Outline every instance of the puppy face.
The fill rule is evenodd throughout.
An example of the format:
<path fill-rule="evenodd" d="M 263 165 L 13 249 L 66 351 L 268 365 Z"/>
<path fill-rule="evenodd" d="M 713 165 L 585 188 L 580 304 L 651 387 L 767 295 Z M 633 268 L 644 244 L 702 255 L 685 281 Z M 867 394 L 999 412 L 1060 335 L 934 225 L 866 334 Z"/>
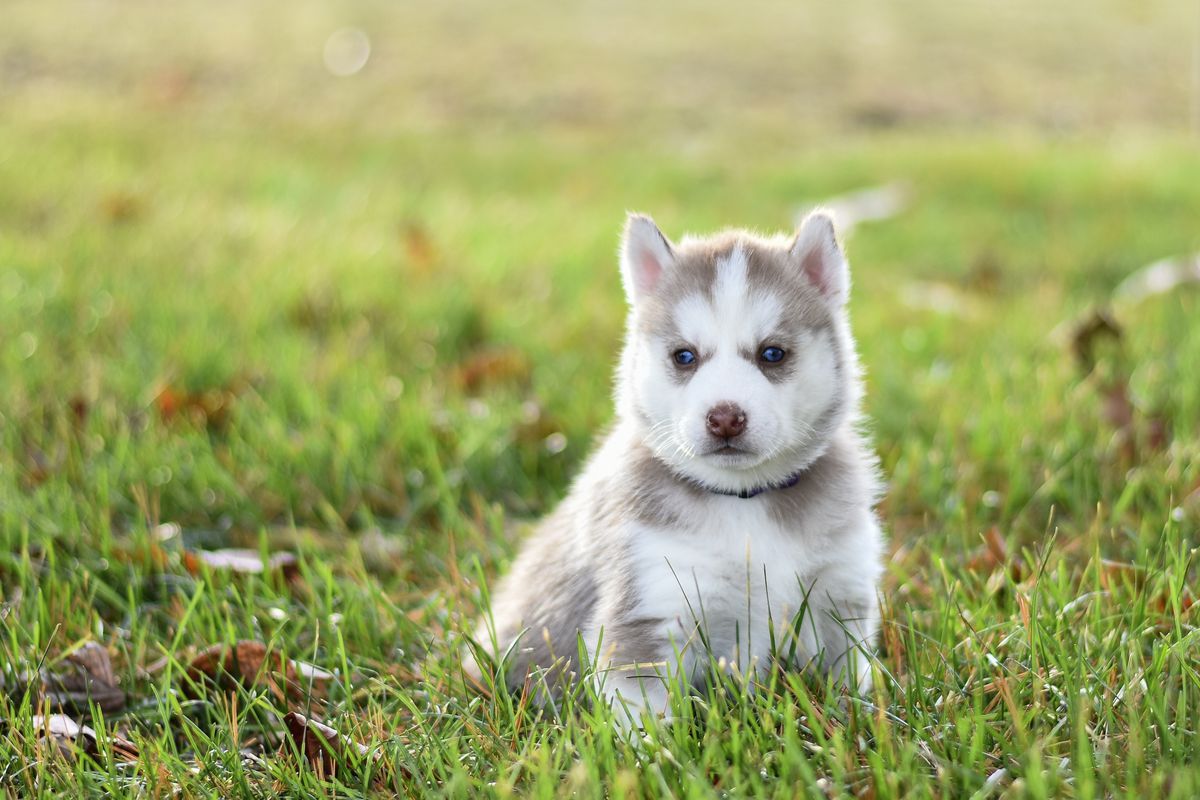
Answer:
<path fill-rule="evenodd" d="M 795 239 L 765 240 L 737 232 L 672 245 L 647 217 L 631 217 L 622 254 L 622 271 L 632 305 L 629 339 L 620 384 L 624 404 L 644 426 L 647 445 L 679 474 L 721 491 L 740 491 L 782 481 L 820 454 L 841 417 L 849 397 L 848 353 L 841 323 L 848 284 L 847 268 L 828 217 L 816 215 L 806 220 Z"/>

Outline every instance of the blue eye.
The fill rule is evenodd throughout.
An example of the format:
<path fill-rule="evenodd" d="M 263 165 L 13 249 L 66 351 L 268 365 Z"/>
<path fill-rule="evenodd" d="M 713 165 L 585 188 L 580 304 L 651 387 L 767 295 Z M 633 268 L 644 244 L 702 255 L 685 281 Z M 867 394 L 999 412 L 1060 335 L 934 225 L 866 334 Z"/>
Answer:
<path fill-rule="evenodd" d="M 675 363 L 681 366 L 688 366 L 693 365 L 696 361 L 696 356 L 693 351 L 685 349 L 676 350 L 673 356 Z"/>
<path fill-rule="evenodd" d="M 780 348 L 771 346 L 763 349 L 760 354 L 760 358 L 764 361 L 770 363 L 779 363 L 785 358 L 785 352 Z"/>

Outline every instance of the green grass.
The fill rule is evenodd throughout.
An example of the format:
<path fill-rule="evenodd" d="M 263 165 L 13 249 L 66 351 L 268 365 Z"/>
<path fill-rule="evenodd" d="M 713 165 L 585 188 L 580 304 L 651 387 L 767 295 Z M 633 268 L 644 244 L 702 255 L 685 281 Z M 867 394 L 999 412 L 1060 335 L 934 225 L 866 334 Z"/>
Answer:
<path fill-rule="evenodd" d="M 733 19 L 711 4 L 686 17 L 658 12 L 630 38 L 633 7 L 544 12 L 520 5 L 509 22 L 489 7 L 281 6 L 13 4 L 0 44 L 0 342 L 0 787 L 13 796 L 121 792 L 150 795 L 403 794 L 1195 797 L 1200 791 L 1200 613 L 1193 604 L 1200 504 L 1200 290 L 1189 286 L 1117 309 L 1121 337 L 1094 341 L 1096 367 L 1087 373 L 1069 344 L 1071 322 L 1105 306 L 1123 277 L 1156 258 L 1200 250 L 1200 152 L 1187 137 L 1187 3 L 1166 3 L 1152 16 L 1135 4 L 1066 4 L 1047 18 L 1020 2 L 993 19 L 928 3 L 910 19 L 863 1 L 849 10 L 845 37 L 821 36 L 832 11 L 782 15 L 755 6 Z M 580 701 L 550 715 L 517 698 L 468 690 L 459 671 L 460 637 L 478 612 L 482 587 L 514 553 L 524 527 L 558 500 L 610 414 L 609 379 L 625 313 L 613 253 L 626 208 L 650 211 L 670 235 L 730 225 L 785 228 L 800 204 L 891 180 L 909 184 L 912 204 L 898 217 L 858 228 L 848 243 L 855 281 L 852 314 L 867 375 L 867 405 L 890 490 L 880 510 L 891 538 L 877 685 L 870 698 L 847 700 L 806 676 L 779 673 L 755 688 L 728 677 L 697 699 L 676 698 L 680 722 L 625 741 L 606 710 Z M 43 709 L 18 687 L 22 672 L 62 669 L 65 654 L 89 639 L 108 647 L 129 704 L 88 723 L 135 742 L 140 759 L 60 757 L 38 739 L 30 720 Z M 296 697 L 262 686 L 192 688 L 182 673 L 197 648 L 251 638 L 337 674 L 322 694 Z M 382 751 L 382 765 L 325 780 L 287 753 L 282 714 L 299 709 Z M 229 546 L 298 554 L 295 579 L 197 570 L 187 552 Z M 319 52 L 330 30 L 350 23 L 371 30 L 375 53 L 363 74 L 340 82 L 323 73 Z M 1027 23 L 1031 16 L 1078 31 L 1070 47 Z M 882 60 L 885 77 L 863 66 L 864 51 Z"/>

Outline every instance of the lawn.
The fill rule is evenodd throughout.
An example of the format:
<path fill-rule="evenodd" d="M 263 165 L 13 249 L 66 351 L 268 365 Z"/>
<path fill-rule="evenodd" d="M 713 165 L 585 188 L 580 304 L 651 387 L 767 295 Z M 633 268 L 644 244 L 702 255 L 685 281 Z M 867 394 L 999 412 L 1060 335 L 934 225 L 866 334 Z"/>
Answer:
<path fill-rule="evenodd" d="M 1200 287 L 1189 284 L 1134 299 L 1117 288 L 1147 263 L 1200 251 L 1200 107 L 1189 82 L 1197 19 L 1188 2 L 944 5 L 918 0 L 911 14 L 868 0 L 805 10 L 700 3 L 688 14 L 624 3 L 565 7 L 360 3 L 17 3 L 0 21 L 0 789 L 15 797 L 118 793 L 158 796 L 477 794 L 536 796 L 1194 797 L 1200 794 L 1200 612 L 1195 604 L 1200 523 Z M 798 209 L 874 185 L 905 186 L 905 208 L 850 232 L 853 322 L 867 373 L 867 410 L 889 489 L 880 509 L 890 540 L 875 691 L 849 699 L 809 676 L 780 672 L 759 685 L 726 676 L 695 698 L 676 697 L 678 722 L 623 738 L 609 710 L 575 697 L 556 712 L 463 681 L 461 639 L 530 522 L 555 505 L 611 415 L 609 381 L 625 313 L 614 253 L 626 209 L 650 211 L 669 235 L 724 227 L 789 228 Z M 327 36 L 346 25 L 369 32 L 373 51 L 361 73 L 335 78 L 321 62 Z M 96 731 L 68 744 L 47 730 L 58 712 Z M 339 732 L 304 739 L 292 711 Z"/>

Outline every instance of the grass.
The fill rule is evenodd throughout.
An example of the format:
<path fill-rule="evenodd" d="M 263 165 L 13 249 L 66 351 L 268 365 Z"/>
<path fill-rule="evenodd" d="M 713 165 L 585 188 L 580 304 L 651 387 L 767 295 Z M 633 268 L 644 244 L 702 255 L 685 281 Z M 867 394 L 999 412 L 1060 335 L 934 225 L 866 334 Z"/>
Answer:
<path fill-rule="evenodd" d="M 0 294 L 0 783 L 11 796 L 114 793 L 201 796 L 288 794 L 931 796 L 1195 797 L 1200 791 L 1200 638 L 1194 601 L 1200 486 L 1200 291 L 1188 286 L 1115 309 L 1120 335 L 1070 339 L 1074 322 L 1110 305 L 1113 287 L 1146 262 L 1200 249 L 1200 153 L 1187 137 L 1187 4 L 1166 4 L 1152 17 L 1130 4 L 1064 4 L 1043 22 L 1074 26 L 1073 48 L 1026 25 L 1036 7 L 1018 2 L 994 19 L 938 7 L 900 19 L 867 2 L 849 9 L 846 37 L 820 36 L 833 12 L 774 16 L 756 5 L 733 21 L 709 5 L 686 17 L 656 13 L 629 38 L 630 6 L 592 12 L 517 8 L 502 38 L 488 33 L 506 20 L 488 7 L 394 9 L 366 2 L 338 12 L 315 5 L 113 7 L 15 3 L 0 38 Z M 615 732 L 609 711 L 581 702 L 549 715 L 518 698 L 466 689 L 458 667 L 460 635 L 478 612 L 483 586 L 514 553 L 524 526 L 558 500 L 610 414 L 608 381 L 624 313 L 613 253 L 625 208 L 650 210 L 669 234 L 732 225 L 785 228 L 799 205 L 890 180 L 909 184 L 912 204 L 896 218 L 859 227 L 848 243 L 855 279 L 852 314 L 868 376 L 867 405 L 890 490 L 880 511 L 891 537 L 877 686 L 871 697 L 848 700 L 805 676 L 779 672 L 757 687 L 726 677 L 696 699 L 676 698 L 681 721 L 629 742 Z M 129 702 L 118 712 L 75 712 L 102 736 L 97 756 L 62 757 L 30 720 L 47 709 L 22 676 L 66 670 L 66 655 L 87 640 L 106 646 Z M 185 667 L 201 647 L 249 639 L 334 673 L 322 686 L 193 685 Z M 297 709 L 382 752 L 382 760 L 321 775 L 290 749 L 282 715 Z M 346 23 L 370 29 L 376 50 L 363 74 L 338 82 L 319 67 L 324 36 Z M 252 575 L 198 566 L 196 552 L 233 546 L 298 555 L 296 572 Z M 135 743 L 136 761 L 113 753 L 106 730 Z M 861 64 L 874 51 L 895 77 L 886 83 Z"/>

